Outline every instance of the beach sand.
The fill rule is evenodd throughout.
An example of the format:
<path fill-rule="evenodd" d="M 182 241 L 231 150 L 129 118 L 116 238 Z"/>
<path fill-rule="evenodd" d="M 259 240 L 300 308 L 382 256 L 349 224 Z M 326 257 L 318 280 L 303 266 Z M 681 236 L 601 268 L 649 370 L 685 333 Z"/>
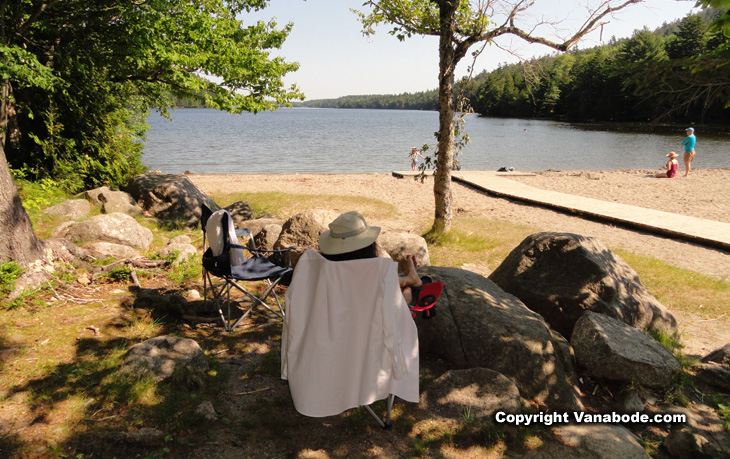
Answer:
<path fill-rule="evenodd" d="M 535 187 L 730 223 L 730 201 L 729 197 L 730 169 L 695 169 L 687 178 L 659 179 L 647 177 L 655 172 L 647 170 L 585 171 L 545 171 L 532 176 L 513 176 L 509 178 Z M 634 253 L 653 256 L 672 265 L 726 280 L 730 279 L 730 252 L 591 220 L 549 209 L 491 196 L 453 182 L 454 217 L 477 217 L 508 221 L 533 226 L 539 231 L 570 232 L 597 238 L 610 248 L 627 250 Z M 426 229 L 433 219 L 434 208 L 433 183 L 430 178 L 421 183 L 411 178 L 398 179 L 387 173 L 364 174 L 223 175 L 189 175 L 190 179 L 206 194 L 277 191 L 295 194 L 357 196 L 377 199 L 394 205 L 398 212 L 386 218 L 370 218 L 369 224 L 382 226 L 384 231 L 405 231 L 417 233 Z M 695 314 L 672 311 L 684 332 L 686 351 L 702 356 L 730 341 L 730 320 L 708 319 Z M 354 209 L 332 208 L 338 213 Z"/>

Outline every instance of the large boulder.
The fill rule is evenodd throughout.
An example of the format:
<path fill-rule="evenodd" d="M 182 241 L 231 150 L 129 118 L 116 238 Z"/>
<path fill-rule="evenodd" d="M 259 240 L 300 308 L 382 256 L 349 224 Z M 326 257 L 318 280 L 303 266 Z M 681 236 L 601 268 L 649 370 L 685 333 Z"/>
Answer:
<path fill-rule="evenodd" d="M 645 450 L 639 438 L 626 428 L 620 425 L 604 424 L 566 424 L 557 426 L 551 428 L 554 438 L 547 438 L 540 448 L 519 455 L 519 457 L 529 459 L 557 458 L 566 459 L 647 459 L 651 457 Z"/>
<path fill-rule="evenodd" d="M 158 256 L 163 259 L 167 259 L 167 258 L 175 255 L 175 259 L 171 262 L 172 266 L 176 266 L 192 257 L 197 257 L 199 254 L 197 248 L 192 245 L 191 239 L 188 236 L 182 235 L 172 239 L 162 248 L 158 252 Z"/>
<path fill-rule="evenodd" d="M 686 423 L 674 423 L 663 444 L 673 458 L 725 458 L 730 457 L 730 437 L 727 428 L 723 425 L 723 421 L 711 407 L 700 403 L 693 403 L 688 408 L 678 407 L 672 407 L 669 411 L 674 415 L 686 415 Z"/>
<path fill-rule="evenodd" d="M 63 227 L 63 233 L 56 237 L 63 237 L 75 243 L 80 243 L 98 241 L 107 242 L 124 245 L 140 250 L 147 250 L 153 238 L 152 231 L 141 225 L 131 216 L 121 213 L 114 213 L 94 216 L 84 221 Z"/>
<path fill-rule="evenodd" d="M 586 311 L 576 323 L 571 340 L 578 364 L 586 368 L 591 376 L 602 379 L 616 380 L 656 388 L 666 387 L 671 381 L 673 374 L 680 369 L 679 361 L 664 346 L 646 334 L 618 320 L 605 315 Z"/>
<path fill-rule="evenodd" d="M 516 296 L 529 308 L 538 313 L 556 330 L 565 336 L 570 337 L 576 322 L 585 310 L 597 312 L 620 320 L 639 329 L 653 328 L 670 333 L 675 331 L 677 326 L 676 320 L 660 302 L 648 292 L 633 269 L 596 239 L 568 233 L 543 232 L 531 235 L 513 250 L 489 278 L 507 292 Z"/>
<path fill-rule="evenodd" d="M 82 195 L 93 204 L 102 208 L 102 213 L 113 213 L 118 212 L 125 213 L 132 216 L 139 216 L 143 214 L 142 208 L 138 206 L 135 200 L 129 193 L 122 191 L 109 189 L 111 188 L 105 186 L 85 191 Z"/>
<path fill-rule="evenodd" d="M 107 242 L 94 242 L 86 246 L 86 249 L 102 257 L 109 257 L 117 259 L 127 259 L 140 257 L 140 253 L 130 246 Z"/>
<path fill-rule="evenodd" d="M 246 225 L 242 223 L 249 220 L 253 218 L 253 212 L 248 203 L 244 201 L 238 201 L 224 208 L 229 212 L 235 228 L 242 228 Z"/>
<path fill-rule="evenodd" d="M 273 249 L 276 242 L 281 234 L 283 225 L 286 221 L 275 218 L 265 217 L 256 219 L 243 221 L 237 227 L 248 229 L 251 233 L 251 235 L 257 248 L 262 249 L 269 250 Z"/>
<path fill-rule="evenodd" d="M 84 218 L 89 215 L 91 208 L 89 202 L 84 199 L 70 199 L 72 200 L 67 200 L 43 210 L 43 213 L 52 217 L 60 217 L 71 220 L 76 220 Z"/>
<path fill-rule="evenodd" d="M 577 411 L 583 408 L 576 382 L 576 371 L 571 348 L 565 339 L 549 327 L 542 317 L 527 308 L 518 298 L 506 293 L 491 281 L 477 274 L 456 268 L 426 267 L 417 269 L 420 275 L 427 275 L 444 282 L 445 287 L 436 305 L 437 315 L 429 320 L 418 318 L 419 340 L 422 354 L 437 356 L 446 360 L 451 368 L 488 368 L 504 375 L 514 381 L 523 397 L 534 400 L 553 409 Z"/>
<path fill-rule="evenodd" d="M 189 178 L 183 175 L 161 174 L 143 174 L 131 178 L 127 186 L 127 190 L 136 201 L 138 205 L 151 215 L 160 220 L 177 224 L 182 224 L 190 229 L 199 225 L 201 216 L 201 207 L 204 203 L 213 210 L 218 210 L 219 206 L 210 198 L 196 187 Z"/>
<path fill-rule="evenodd" d="M 721 348 L 715 350 L 701 359 L 701 362 L 692 366 L 692 370 L 695 372 L 697 379 L 709 385 L 728 393 L 730 393 L 730 344 L 726 344 Z"/>
<path fill-rule="evenodd" d="M 281 250 L 290 247 L 297 247 L 291 253 L 291 259 L 292 267 L 296 266 L 296 264 L 302 253 L 307 249 L 313 249 L 319 251 L 319 237 L 321 233 L 329 228 L 329 224 L 339 215 L 336 212 L 327 210 L 309 210 L 293 216 L 286 221 L 282 227 L 282 230 L 274 246 L 274 249 Z M 276 262 L 283 263 L 282 259 L 276 257 Z"/>
<path fill-rule="evenodd" d="M 424 238 L 416 234 L 408 233 L 392 233 L 384 232 L 379 236 L 377 241 L 384 250 L 396 261 L 400 261 L 411 255 L 415 256 L 415 262 L 417 266 L 426 266 L 430 265 L 430 261 L 427 243 Z"/>

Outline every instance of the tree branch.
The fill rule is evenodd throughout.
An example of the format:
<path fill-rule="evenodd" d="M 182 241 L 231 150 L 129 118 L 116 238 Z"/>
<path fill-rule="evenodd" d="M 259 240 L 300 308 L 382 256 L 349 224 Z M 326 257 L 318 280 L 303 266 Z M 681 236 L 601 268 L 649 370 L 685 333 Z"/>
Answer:
<path fill-rule="evenodd" d="M 18 28 L 18 33 L 21 34 L 42 14 L 49 8 L 59 1 L 57 0 L 51 0 L 46 3 L 39 4 L 35 12 L 30 15 L 27 20 L 21 22 Z"/>

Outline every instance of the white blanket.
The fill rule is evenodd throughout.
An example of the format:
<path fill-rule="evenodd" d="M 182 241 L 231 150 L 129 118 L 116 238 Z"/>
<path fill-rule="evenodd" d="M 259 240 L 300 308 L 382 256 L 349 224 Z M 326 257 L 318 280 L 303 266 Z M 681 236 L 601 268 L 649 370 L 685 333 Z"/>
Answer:
<path fill-rule="evenodd" d="M 380 258 L 334 262 L 329 261 L 313 250 L 306 250 L 298 261 L 291 284 L 286 293 L 286 314 L 282 339 L 282 379 L 288 379 L 295 408 L 304 415 L 316 417 L 335 415 L 352 408 L 386 398 L 391 393 L 406 401 L 417 403 L 419 399 L 419 364 L 417 331 L 398 283 L 397 264 L 390 259 Z"/>

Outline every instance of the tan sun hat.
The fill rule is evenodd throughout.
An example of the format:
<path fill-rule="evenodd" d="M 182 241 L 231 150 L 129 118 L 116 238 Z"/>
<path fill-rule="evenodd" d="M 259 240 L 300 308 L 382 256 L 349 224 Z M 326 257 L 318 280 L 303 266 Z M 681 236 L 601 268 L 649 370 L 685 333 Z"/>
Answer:
<path fill-rule="evenodd" d="M 363 216 L 358 211 L 351 211 L 341 215 L 329 224 L 329 230 L 326 230 L 320 235 L 319 242 L 320 251 L 324 254 L 331 255 L 336 255 L 350 252 L 364 248 L 374 243 L 381 231 L 381 227 L 372 227 L 368 226 Z"/>
<path fill-rule="evenodd" d="M 679 156 L 678 154 L 673 151 L 672 151 L 666 155 L 667 157 L 674 158 Z"/>

